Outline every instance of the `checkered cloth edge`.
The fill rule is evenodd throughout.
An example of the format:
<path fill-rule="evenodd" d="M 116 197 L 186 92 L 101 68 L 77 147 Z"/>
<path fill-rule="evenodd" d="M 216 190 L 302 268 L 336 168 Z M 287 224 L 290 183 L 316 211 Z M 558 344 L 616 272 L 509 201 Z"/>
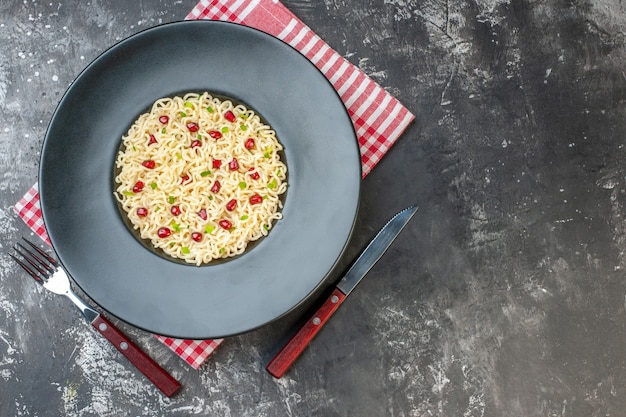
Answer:
<path fill-rule="evenodd" d="M 190 19 L 209 19 L 235 22 L 259 29 L 284 41 L 299 51 L 318 67 L 338 92 L 348 111 L 356 131 L 362 159 L 362 170 L 364 178 L 371 171 L 407 127 L 415 119 L 413 115 L 396 99 L 378 85 L 359 69 L 337 53 L 277 0 L 201 0 L 185 18 Z M 211 355 L 224 339 L 207 340 L 187 340 L 153 335 L 196 370 Z M 36 234 L 50 245 L 50 241 L 45 229 L 39 201 L 38 184 L 36 184 L 13 206 L 16 212 Z"/>
<path fill-rule="evenodd" d="M 222 343 L 224 339 L 194 340 L 178 339 L 157 335 L 154 336 L 181 357 L 184 358 L 187 363 L 195 369 L 199 368 L 208 356 L 210 356 L 218 346 Z"/>
<path fill-rule="evenodd" d="M 37 183 L 27 191 L 27 192 L 14 206 L 14 210 L 32 230 L 46 242 L 51 245 L 43 220 L 40 205 L 38 189 L 38 183 Z"/>

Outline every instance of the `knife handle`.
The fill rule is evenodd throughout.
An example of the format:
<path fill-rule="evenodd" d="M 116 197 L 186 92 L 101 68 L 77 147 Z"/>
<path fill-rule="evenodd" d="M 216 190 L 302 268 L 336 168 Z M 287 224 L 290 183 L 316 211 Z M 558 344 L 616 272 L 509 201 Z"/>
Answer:
<path fill-rule="evenodd" d="M 301 354 L 307 346 L 345 299 L 347 296 L 338 289 L 335 289 L 328 298 L 316 312 L 294 336 L 289 341 L 267 365 L 266 369 L 270 374 L 276 378 L 281 378 L 282 376 Z"/>
<path fill-rule="evenodd" d="M 167 396 L 170 397 L 180 389 L 181 384 L 137 346 L 124 334 L 102 315 L 98 315 L 96 319 L 91 322 L 92 326 L 110 342 L 158 388 Z"/>

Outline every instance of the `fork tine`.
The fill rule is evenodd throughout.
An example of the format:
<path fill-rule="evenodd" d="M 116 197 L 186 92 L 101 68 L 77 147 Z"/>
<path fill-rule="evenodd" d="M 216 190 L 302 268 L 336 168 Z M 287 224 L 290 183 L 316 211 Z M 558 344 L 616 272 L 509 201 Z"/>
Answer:
<path fill-rule="evenodd" d="M 12 248 L 21 256 L 23 261 L 25 261 L 38 271 L 40 277 L 44 279 L 44 280 L 54 272 L 54 270 L 51 265 L 48 264 L 44 261 L 35 255 L 34 253 L 18 243 Z"/>
<path fill-rule="evenodd" d="M 56 260 L 41 249 L 36 245 L 24 237 L 22 237 L 24 241 L 34 249 L 49 262 L 56 267 L 58 267 L 58 264 Z"/>
<path fill-rule="evenodd" d="M 51 265 L 47 263 L 30 250 L 19 243 L 15 243 L 14 250 L 20 254 L 29 264 L 36 268 L 39 273 L 45 277 L 47 277 L 54 272 L 55 268 Z M 22 249 L 25 253 L 19 250 L 18 247 Z"/>
<path fill-rule="evenodd" d="M 12 254 L 9 254 L 26 272 L 38 282 L 41 283 L 43 282 L 43 279 L 36 273 L 32 270 L 22 261 L 18 258 Z"/>

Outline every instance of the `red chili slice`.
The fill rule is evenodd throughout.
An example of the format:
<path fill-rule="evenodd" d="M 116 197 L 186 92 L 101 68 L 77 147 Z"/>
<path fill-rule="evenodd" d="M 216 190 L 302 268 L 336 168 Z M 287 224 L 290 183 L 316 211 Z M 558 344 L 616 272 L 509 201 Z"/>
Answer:
<path fill-rule="evenodd" d="M 149 141 L 148 145 L 151 145 L 157 143 L 157 141 L 154 135 L 150 134 L 149 137 Z"/>
<path fill-rule="evenodd" d="M 139 207 L 136 212 L 139 217 L 146 217 L 148 214 L 148 209 L 144 207 Z"/>
<path fill-rule="evenodd" d="M 159 117 L 159 122 L 164 125 L 168 123 L 169 119 L 170 118 L 166 115 L 163 115 Z"/>
<path fill-rule="evenodd" d="M 146 168 L 150 169 L 154 169 L 156 164 L 155 165 L 155 161 L 151 160 L 147 160 L 143 162 L 142 161 L 142 165 Z"/>
<path fill-rule="evenodd" d="M 225 220 L 221 220 L 218 222 L 219 226 L 226 230 L 230 230 L 232 227 L 232 225 L 230 221 L 223 219 Z"/>
<path fill-rule="evenodd" d="M 181 214 L 181 210 L 179 206 L 177 205 L 173 205 L 170 210 L 172 215 L 177 216 L 179 216 Z"/>
<path fill-rule="evenodd" d="M 237 160 L 238 159 L 234 158 L 229 162 L 229 169 L 232 171 L 238 170 L 239 169 L 239 165 Z"/>
<path fill-rule="evenodd" d="M 221 167 L 222 161 L 218 159 L 213 159 L 212 163 L 212 167 L 215 169 L 219 169 Z"/>
<path fill-rule="evenodd" d="M 249 200 L 250 204 L 253 205 L 262 203 L 263 199 L 259 194 L 254 194 L 256 195 L 251 196 Z"/>
<path fill-rule="evenodd" d="M 218 193 L 220 191 L 221 187 L 221 186 L 220 182 L 216 180 L 213 185 L 212 184 L 211 191 L 214 193 Z"/>
<path fill-rule="evenodd" d="M 160 227 L 162 228 L 159 228 L 157 233 L 160 238 L 165 238 L 169 236 L 170 236 L 171 232 L 169 228 L 165 227 Z"/>
<path fill-rule="evenodd" d="M 136 193 L 141 192 L 143 189 L 145 185 L 142 181 L 138 181 L 133 187 L 133 192 Z"/>
<path fill-rule="evenodd" d="M 232 211 L 236 208 L 237 204 L 237 200 L 236 199 L 232 199 L 227 203 L 226 208 L 228 211 Z"/>
<path fill-rule="evenodd" d="M 191 132 L 197 132 L 199 129 L 198 125 L 194 122 L 188 122 L 186 125 L 187 129 Z"/>
<path fill-rule="evenodd" d="M 212 138 L 217 140 L 218 139 L 222 138 L 222 136 L 223 136 L 221 132 L 213 130 L 209 131 L 208 132 L 209 136 L 213 137 Z"/>
<path fill-rule="evenodd" d="M 236 118 L 233 112 L 229 110 L 224 115 L 224 116 L 227 120 L 231 122 L 235 122 Z"/>
<path fill-rule="evenodd" d="M 255 145 L 255 140 L 252 138 L 250 138 L 245 141 L 244 145 L 246 149 L 250 150 L 254 149 Z"/>
<path fill-rule="evenodd" d="M 202 144 L 203 143 L 199 140 L 193 140 L 191 143 L 191 148 L 200 147 Z"/>
<path fill-rule="evenodd" d="M 256 172 L 254 167 L 252 167 L 248 170 L 250 171 L 254 171 L 255 172 L 250 172 L 250 176 L 253 180 L 257 180 L 260 178 L 260 174 L 257 171 Z"/>
<path fill-rule="evenodd" d="M 193 232 L 191 235 L 192 239 L 197 242 L 203 241 L 202 240 L 203 236 L 202 233 L 198 232 Z"/>
<path fill-rule="evenodd" d="M 181 177 L 181 184 L 183 184 L 189 180 L 190 179 L 189 175 L 185 174 L 182 176 Z"/>
<path fill-rule="evenodd" d="M 203 220 L 207 220 L 207 213 L 205 209 L 201 209 L 201 210 L 197 212 L 198 216 Z"/>

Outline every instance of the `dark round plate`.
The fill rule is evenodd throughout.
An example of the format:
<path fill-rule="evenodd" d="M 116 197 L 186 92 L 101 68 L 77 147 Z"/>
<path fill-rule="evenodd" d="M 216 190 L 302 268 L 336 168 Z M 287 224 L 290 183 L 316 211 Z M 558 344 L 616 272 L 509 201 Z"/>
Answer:
<path fill-rule="evenodd" d="M 300 304 L 321 284 L 337 262 L 350 238 L 358 209 L 361 168 L 356 136 L 345 107 L 328 81 L 307 59 L 283 42 L 260 31 L 229 23 L 209 21 L 187 21 L 163 25 L 138 33 L 107 50 L 79 75 L 62 99 L 53 116 L 44 141 L 39 176 L 41 203 L 45 224 L 58 257 L 82 290 L 104 309 L 127 322 L 157 334 L 193 339 L 214 338 L 242 333 L 271 322 Z M 205 266 L 185 265 L 164 258 L 140 244 L 122 218 L 113 195 L 113 165 L 122 136 L 137 117 L 159 98 L 190 92 L 206 91 L 241 101 L 261 115 L 274 128 L 284 148 L 289 186 L 284 202 L 283 217 L 259 243 L 235 259 Z"/>

